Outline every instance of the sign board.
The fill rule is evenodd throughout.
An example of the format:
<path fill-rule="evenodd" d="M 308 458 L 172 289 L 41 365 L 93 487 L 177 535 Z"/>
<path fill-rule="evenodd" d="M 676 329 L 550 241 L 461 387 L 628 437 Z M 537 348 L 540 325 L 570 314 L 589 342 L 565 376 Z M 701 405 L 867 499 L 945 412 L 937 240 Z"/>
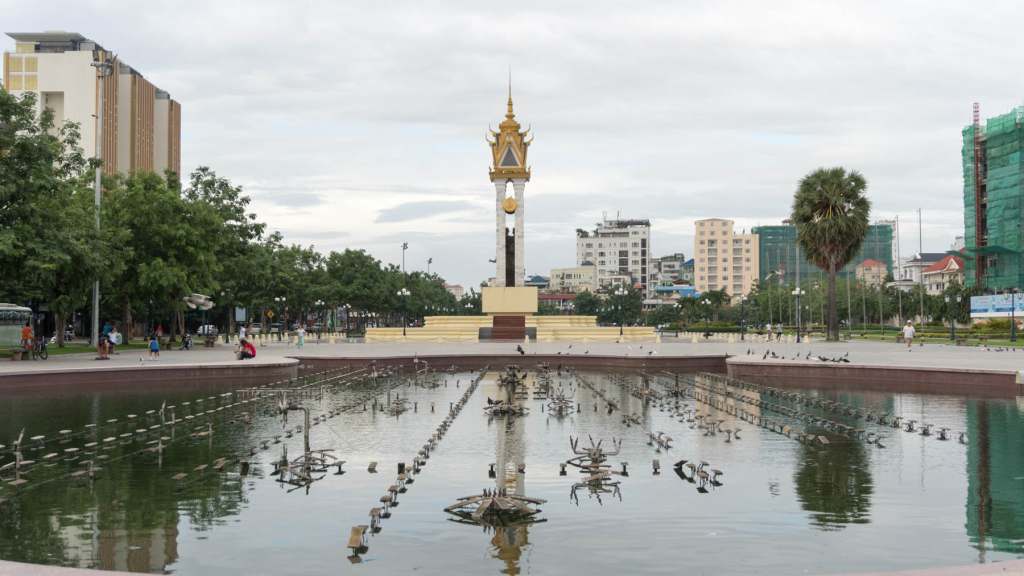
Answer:
<path fill-rule="evenodd" d="M 271 319 L 275 316 L 274 315 L 273 311 L 268 309 L 266 312 L 266 316 Z"/>
<path fill-rule="evenodd" d="M 970 303 L 970 314 L 971 318 L 1009 318 L 1011 315 L 1011 306 L 1015 309 L 1013 314 L 1017 317 L 1024 319 L 1024 295 L 1020 294 L 1013 295 L 1009 294 L 1001 294 L 997 295 L 972 296 Z"/>
<path fill-rule="evenodd" d="M 235 322 L 243 323 L 246 321 L 247 317 L 246 309 L 242 307 L 234 307 L 235 318 Z"/>

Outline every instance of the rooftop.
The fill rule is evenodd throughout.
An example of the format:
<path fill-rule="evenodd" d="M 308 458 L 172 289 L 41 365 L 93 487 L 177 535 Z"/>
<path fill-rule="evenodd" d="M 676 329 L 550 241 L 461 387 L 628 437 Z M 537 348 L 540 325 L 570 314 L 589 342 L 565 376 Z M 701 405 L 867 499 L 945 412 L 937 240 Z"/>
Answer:
<path fill-rule="evenodd" d="M 80 44 L 87 43 L 92 45 L 85 47 L 89 50 L 102 49 L 100 45 L 77 32 L 57 31 L 45 31 L 41 32 L 7 32 L 8 36 L 17 42 L 26 43 L 37 43 L 36 52 L 60 52 L 69 50 L 74 51 L 80 50 Z"/>

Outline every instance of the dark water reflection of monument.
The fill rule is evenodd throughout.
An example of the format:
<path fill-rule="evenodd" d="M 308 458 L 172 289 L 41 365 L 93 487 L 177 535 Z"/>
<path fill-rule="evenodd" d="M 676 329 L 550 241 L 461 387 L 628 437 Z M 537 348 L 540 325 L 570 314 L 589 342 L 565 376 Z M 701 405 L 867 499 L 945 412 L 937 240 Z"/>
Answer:
<path fill-rule="evenodd" d="M 978 551 L 979 561 L 986 561 L 986 551 L 1021 553 L 1024 549 L 1024 449 L 1024 422 L 1017 406 L 1009 402 L 989 401 L 973 401 L 967 407 L 967 426 L 970 442 L 967 451 L 967 476 L 966 529 L 972 544 Z"/>

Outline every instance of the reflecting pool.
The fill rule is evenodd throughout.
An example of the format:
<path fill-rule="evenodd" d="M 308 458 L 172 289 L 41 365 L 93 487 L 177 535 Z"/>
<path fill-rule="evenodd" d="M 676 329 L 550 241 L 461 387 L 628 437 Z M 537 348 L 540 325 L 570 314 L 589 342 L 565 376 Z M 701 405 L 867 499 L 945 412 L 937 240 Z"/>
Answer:
<path fill-rule="evenodd" d="M 455 372 L 370 378 L 345 372 L 273 386 L 293 391 L 286 397 L 222 386 L 169 384 L 158 389 L 78 391 L 58 386 L 0 394 L 0 559 L 68 566 L 176 574 L 477 573 L 618 573 L 811 574 L 904 569 L 1005 560 L 1024 556 L 1024 417 L 1014 401 L 906 394 L 832 392 L 801 389 L 799 398 L 781 396 L 761 387 L 716 389 L 684 375 L 560 371 L 544 374 L 529 370 L 513 398 L 524 414 L 485 413 L 489 402 L 510 397 L 499 372 Z M 533 521 L 475 526 L 443 511 L 458 500 L 489 490 L 543 500 Z M 312 484 L 282 482 L 290 473 L 275 474 L 276 462 L 303 455 L 304 407 L 310 411 L 309 446 L 345 461 L 340 476 L 335 465 L 314 473 Z M 367 531 L 364 550 L 356 557 L 348 547 L 351 527 L 371 524 L 370 512 L 395 483 L 403 462 L 409 478 L 379 532 Z M 577 450 L 600 442 L 607 455 L 604 479 L 590 482 L 577 466 L 559 466 L 575 456 L 569 438 L 578 438 Z M 416 473 L 414 459 L 462 397 L 469 398 Z M 554 415 L 552 399 L 561 391 L 570 409 Z M 22 428 L 21 463 L 15 467 L 14 446 Z M 280 406 L 297 408 L 282 417 Z"/>

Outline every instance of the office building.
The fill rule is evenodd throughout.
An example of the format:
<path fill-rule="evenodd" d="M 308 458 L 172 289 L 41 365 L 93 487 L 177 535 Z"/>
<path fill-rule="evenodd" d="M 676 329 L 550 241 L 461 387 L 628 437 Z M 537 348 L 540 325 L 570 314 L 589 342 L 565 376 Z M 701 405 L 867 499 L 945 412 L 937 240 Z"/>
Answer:
<path fill-rule="evenodd" d="M 4 88 L 15 96 L 30 92 L 35 94 L 38 105 L 52 110 L 57 131 L 68 121 L 80 125 L 81 146 L 87 158 L 102 158 L 105 174 L 147 171 L 162 173 L 167 170 L 180 174 L 181 107 L 167 92 L 158 88 L 122 59 L 93 41 L 77 33 L 63 32 L 7 33 L 15 42 L 15 51 L 3 53 Z M 97 140 L 97 115 L 101 80 L 103 84 L 103 114 L 102 145 Z M 109 63 L 109 74 L 100 76 L 94 62 Z"/>
<path fill-rule="evenodd" d="M 791 284 L 795 282 L 797 261 L 797 234 L 795 226 L 785 225 L 759 226 L 752 229 L 759 239 L 759 278 L 762 283 L 770 281 Z M 890 221 L 881 221 L 869 226 L 860 250 L 838 274 L 842 277 L 855 273 L 856 265 L 869 259 L 884 263 L 887 275 L 893 271 L 894 255 L 893 247 L 894 227 Z M 799 273 L 801 280 L 815 278 L 825 272 L 806 259 L 802 249 L 800 252 Z"/>
<path fill-rule="evenodd" d="M 694 285 L 699 292 L 723 290 L 734 298 L 748 293 L 757 281 L 759 266 L 758 237 L 756 233 L 735 233 L 733 220 L 713 218 L 695 221 L 694 272 Z"/>
<path fill-rule="evenodd" d="M 648 295 L 654 284 L 654 272 L 651 261 L 650 230 L 650 221 L 646 219 L 620 219 L 610 220 L 604 219 L 592 232 L 577 228 L 577 266 L 591 265 L 596 266 L 598 289 L 605 289 L 617 284 L 627 283 L 639 289 L 644 295 Z"/>
<path fill-rule="evenodd" d="M 552 269 L 550 275 L 550 283 L 549 288 L 552 292 L 571 293 L 577 293 L 587 291 L 592 292 L 596 292 L 597 288 L 597 273 L 596 266 L 592 265 L 585 265 L 576 267 Z"/>

